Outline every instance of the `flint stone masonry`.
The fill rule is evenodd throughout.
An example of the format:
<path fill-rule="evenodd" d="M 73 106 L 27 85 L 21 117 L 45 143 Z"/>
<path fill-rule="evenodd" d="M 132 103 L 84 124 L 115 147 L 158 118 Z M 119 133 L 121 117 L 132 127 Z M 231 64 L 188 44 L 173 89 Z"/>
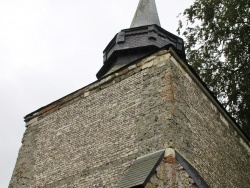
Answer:
<path fill-rule="evenodd" d="M 184 65 L 185 65 L 172 50 L 162 50 L 157 53 L 141 60 L 93 83 L 26 116 L 27 127 L 9 188 L 77 188 L 88 187 L 92 188 L 105 187 L 111 188 L 116 186 L 135 159 L 146 154 L 163 149 L 168 146 L 176 148 L 197 170 L 210 187 L 248 188 L 250 178 L 249 141 L 240 134 L 240 130 L 231 122 L 229 118 L 200 84 Z"/>
<path fill-rule="evenodd" d="M 179 162 L 175 161 L 177 162 L 174 162 L 172 169 L 163 162 L 160 164 L 156 170 L 155 174 L 152 176 L 149 182 L 146 186 L 145 188 L 170 188 L 174 187 L 181 188 L 199 188 L 192 179 L 182 166 L 181 166 Z"/>

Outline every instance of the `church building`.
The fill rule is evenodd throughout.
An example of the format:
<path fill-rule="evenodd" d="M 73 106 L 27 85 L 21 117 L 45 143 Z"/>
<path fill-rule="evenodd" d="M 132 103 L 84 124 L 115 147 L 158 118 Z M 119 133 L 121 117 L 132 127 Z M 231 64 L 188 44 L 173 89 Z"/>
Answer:
<path fill-rule="evenodd" d="M 188 63 L 185 54 L 184 41 L 161 27 L 155 0 L 140 0 L 130 28 L 121 30 L 110 42 L 104 50 L 103 55 L 103 65 L 98 72 L 96 81 L 25 116 L 26 129 L 13 174 L 8 188 L 191 188 L 250 188 L 250 140 L 242 131 L 239 126 L 213 95 Z"/>

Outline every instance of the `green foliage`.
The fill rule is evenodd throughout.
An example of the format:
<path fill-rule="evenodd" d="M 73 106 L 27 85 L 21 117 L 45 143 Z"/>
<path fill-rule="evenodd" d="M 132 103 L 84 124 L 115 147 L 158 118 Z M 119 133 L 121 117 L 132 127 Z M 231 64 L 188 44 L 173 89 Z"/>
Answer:
<path fill-rule="evenodd" d="M 224 106 L 232 115 L 243 128 L 246 134 L 250 137 L 250 0 L 238 0 L 234 1 L 230 0 L 195 0 L 194 4 L 184 11 L 183 15 L 186 19 L 185 22 L 180 21 L 178 32 L 186 37 L 186 47 L 187 57 L 189 62 Z"/>

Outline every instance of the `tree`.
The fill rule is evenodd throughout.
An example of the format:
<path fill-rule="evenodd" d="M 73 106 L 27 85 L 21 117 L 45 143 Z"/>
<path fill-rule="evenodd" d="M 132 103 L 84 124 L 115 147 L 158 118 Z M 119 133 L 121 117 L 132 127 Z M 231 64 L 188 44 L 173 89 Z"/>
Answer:
<path fill-rule="evenodd" d="M 189 62 L 223 105 L 242 127 L 244 132 L 250 137 L 250 0 L 238 0 L 234 1 L 228 0 L 195 0 L 193 4 L 183 12 L 184 22 L 180 20 L 178 31 L 181 34 L 186 38 L 186 47 L 187 57 Z"/>

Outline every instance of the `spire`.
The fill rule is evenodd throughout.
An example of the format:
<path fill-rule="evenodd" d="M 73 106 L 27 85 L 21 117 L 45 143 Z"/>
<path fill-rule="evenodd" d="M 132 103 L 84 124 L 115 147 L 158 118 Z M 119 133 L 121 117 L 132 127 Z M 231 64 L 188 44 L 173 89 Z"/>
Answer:
<path fill-rule="evenodd" d="M 186 59 L 184 47 L 184 43 L 182 39 L 164 30 L 160 25 L 159 17 L 157 11 L 155 0 L 140 0 L 139 4 L 130 28 L 121 30 L 110 42 L 104 50 L 103 53 L 103 62 L 104 64 L 98 72 L 97 77 L 98 79 L 106 75 L 106 76 L 134 62 L 155 52 L 164 47 L 167 48 L 173 47 L 184 61 L 186 61 Z"/>
<path fill-rule="evenodd" d="M 140 0 L 139 4 L 138 5 L 137 9 L 132 22 L 130 28 L 142 26 L 149 25 L 157 24 L 155 25 L 161 26 L 156 6 L 155 0 Z"/>

